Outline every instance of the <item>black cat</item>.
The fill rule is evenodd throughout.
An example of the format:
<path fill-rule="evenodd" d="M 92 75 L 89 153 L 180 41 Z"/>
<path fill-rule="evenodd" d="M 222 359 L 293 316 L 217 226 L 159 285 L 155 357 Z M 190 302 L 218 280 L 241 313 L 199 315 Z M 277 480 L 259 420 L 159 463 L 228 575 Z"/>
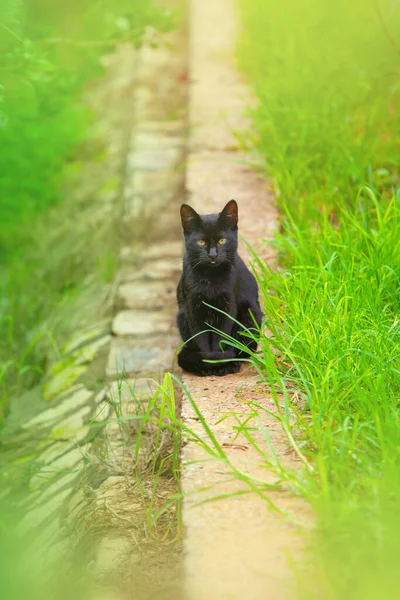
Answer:
<path fill-rule="evenodd" d="M 231 319 L 220 312 L 206 306 L 206 303 L 230 315 L 246 328 L 257 332 L 254 321 L 260 326 L 262 318 L 258 297 L 258 287 L 254 277 L 237 253 L 238 208 L 236 201 L 230 200 L 220 214 L 200 215 L 186 203 L 181 206 L 181 217 L 185 240 L 185 251 L 183 261 L 183 273 L 178 286 L 177 295 L 179 307 L 177 322 L 183 341 L 187 342 L 180 352 L 178 358 L 180 367 L 199 376 L 216 375 L 221 376 L 239 371 L 241 362 L 237 360 L 215 364 L 204 362 L 204 359 L 212 360 L 245 358 L 250 354 L 220 343 L 223 337 L 215 332 L 203 332 L 210 329 L 210 325 L 238 340 L 252 350 L 256 350 L 257 342 L 241 334 L 242 328 Z"/>

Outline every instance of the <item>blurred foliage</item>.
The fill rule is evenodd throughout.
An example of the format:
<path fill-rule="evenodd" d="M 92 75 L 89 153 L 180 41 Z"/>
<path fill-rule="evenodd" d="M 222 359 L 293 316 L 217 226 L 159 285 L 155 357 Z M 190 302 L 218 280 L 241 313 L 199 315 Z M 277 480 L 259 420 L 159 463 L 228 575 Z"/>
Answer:
<path fill-rule="evenodd" d="M 108 160 L 103 148 L 96 148 L 97 141 L 86 143 L 82 153 L 77 150 L 87 139 L 93 118 L 83 100 L 83 93 L 103 71 L 101 58 L 110 53 L 120 44 L 129 43 L 137 47 L 145 40 L 156 44 L 158 33 L 170 30 L 175 24 L 175 14 L 147 0 L 70 0 L 67 4 L 51 0 L 0 0 L 0 327 L 0 427 L 2 409 L 12 393 L 18 393 L 38 379 L 48 359 L 43 346 L 56 348 L 60 329 L 65 337 L 77 327 L 76 305 L 85 306 L 101 319 L 99 304 L 103 296 L 99 287 L 112 278 L 118 244 L 114 210 L 114 218 L 97 216 L 102 207 L 89 199 L 77 200 L 71 192 L 71 181 L 78 185 L 83 160 Z M 106 182 L 100 177 L 97 185 L 118 186 L 119 182 Z"/>
<path fill-rule="evenodd" d="M 163 31 L 172 26 L 172 15 L 156 6 L 150 0 L 72 0 L 61 5 L 53 0 L 1 0 L 0 12 L 0 223 L 0 261 L 15 250 L 15 225 L 58 200 L 62 164 L 71 156 L 75 147 L 82 141 L 88 116 L 79 100 L 79 93 L 83 84 L 101 72 L 100 57 L 113 49 L 117 43 L 126 42 L 139 46 L 148 25 Z"/>
<path fill-rule="evenodd" d="M 316 219 L 321 208 L 334 209 L 345 201 L 353 204 L 356 192 L 363 183 L 390 194 L 400 181 L 398 175 L 400 148 L 398 141 L 400 89 L 400 17 L 399 2 L 391 0 L 339 0 L 332 2 L 321 0 L 290 0 L 278 3 L 268 0 L 251 0 L 243 3 L 244 31 L 240 53 L 241 64 L 253 79 L 259 104 L 253 113 L 256 125 L 253 146 L 259 150 L 263 165 L 275 179 L 279 190 L 286 202 L 296 207 L 296 213 L 308 220 L 313 206 Z"/>

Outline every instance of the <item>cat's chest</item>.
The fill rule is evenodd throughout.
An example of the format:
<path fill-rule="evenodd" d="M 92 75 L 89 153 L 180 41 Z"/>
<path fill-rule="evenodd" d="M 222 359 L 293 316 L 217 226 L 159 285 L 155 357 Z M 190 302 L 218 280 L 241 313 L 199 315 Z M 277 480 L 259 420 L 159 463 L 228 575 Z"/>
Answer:
<path fill-rule="evenodd" d="M 209 297 L 201 293 L 198 294 L 193 294 L 191 298 L 191 308 L 190 312 L 192 318 L 214 324 L 218 324 L 223 318 L 221 311 L 228 314 L 234 314 L 236 311 L 233 295 L 228 293 L 223 293 Z"/>
<path fill-rule="evenodd" d="M 187 308 L 192 318 L 199 318 L 209 320 L 209 315 L 213 316 L 213 320 L 217 318 L 217 315 L 222 315 L 214 309 L 230 314 L 234 314 L 236 310 L 235 278 L 232 275 L 225 278 L 204 279 L 200 278 L 193 278 L 186 287 L 186 298 Z"/>

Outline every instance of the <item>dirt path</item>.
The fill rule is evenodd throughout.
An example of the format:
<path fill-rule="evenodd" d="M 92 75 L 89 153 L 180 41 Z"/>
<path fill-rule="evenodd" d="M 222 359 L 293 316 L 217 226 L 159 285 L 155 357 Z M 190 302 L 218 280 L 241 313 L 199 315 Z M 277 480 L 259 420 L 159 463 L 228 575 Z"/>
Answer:
<path fill-rule="evenodd" d="M 190 137 L 187 173 L 188 201 L 200 214 L 218 212 L 230 198 L 236 199 L 239 206 L 239 232 L 266 260 L 273 260 L 273 251 L 262 241 L 269 238 L 277 226 L 277 214 L 273 198 L 266 186 L 244 162 L 249 159 L 239 151 L 232 131 L 242 131 L 249 125 L 242 113 L 253 101 L 238 72 L 234 59 L 238 30 L 238 19 L 234 0 L 190 0 Z M 295 583 L 287 558 L 298 555 L 303 543 L 292 523 L 268 508 L 266 501 L 255 495 L 238 495 L 198 505 L 199 500 L 249 490 L 245 483 L 231 480 L 225 462 L 213 459 L 195 443 L 189 443 L 183 450 L 182 485 L 185 496 L 183 508 L 185 589 L 188 600 L 247 598 L 253 600 L 295 598 Z M 259 454 L 243 435 L 236 436 L 238 421 L 230 414 L 237 413 L 241 420 L 249 416 L 247 427 L 258 426 L 246 401 L 255 401 L 268 410 L 274 410 L 275 406 L 267 391 L 259 388 L 251 370 L 243 369 L 241 373 L 221 378 L 214 377 L 202 378 L 184 374 L 183 379 L 190 393 L 232 464 L 240 471 L 260 481 L 273 484 L 275 478 L 263 465 Z M 263 416 L 262 421 L 269 434 L 281 461 L 294 467 L 298 466 L 290 455 L 279 427 L 273 417 Z M 303 506 L 286 492 L 273 491 L 267 495 L 283 511 L 293 513 L 301 519 L 304 512 Z M 207 437 L 190 403 L 184 398 L 182 412 L 186 424 L 203 438 Z M 260 432 L 255 439 L 264 451 L 269 454 L 266 442 Z M 239 251 L 244 258 L 249 258 L 243 243 Z"/>

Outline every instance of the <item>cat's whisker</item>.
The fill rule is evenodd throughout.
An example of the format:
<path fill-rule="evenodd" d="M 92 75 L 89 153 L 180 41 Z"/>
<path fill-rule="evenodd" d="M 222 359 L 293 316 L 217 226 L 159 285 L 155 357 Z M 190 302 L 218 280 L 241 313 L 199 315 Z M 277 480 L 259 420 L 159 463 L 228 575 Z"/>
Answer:
<path fill-rule="evenodd" d="M 207 263 L 202 259 L 200 259 L 196 261 L 192 263 L 192 262 L 190 263 L 192 268 L 196 268 L 201 265 Z"/>

